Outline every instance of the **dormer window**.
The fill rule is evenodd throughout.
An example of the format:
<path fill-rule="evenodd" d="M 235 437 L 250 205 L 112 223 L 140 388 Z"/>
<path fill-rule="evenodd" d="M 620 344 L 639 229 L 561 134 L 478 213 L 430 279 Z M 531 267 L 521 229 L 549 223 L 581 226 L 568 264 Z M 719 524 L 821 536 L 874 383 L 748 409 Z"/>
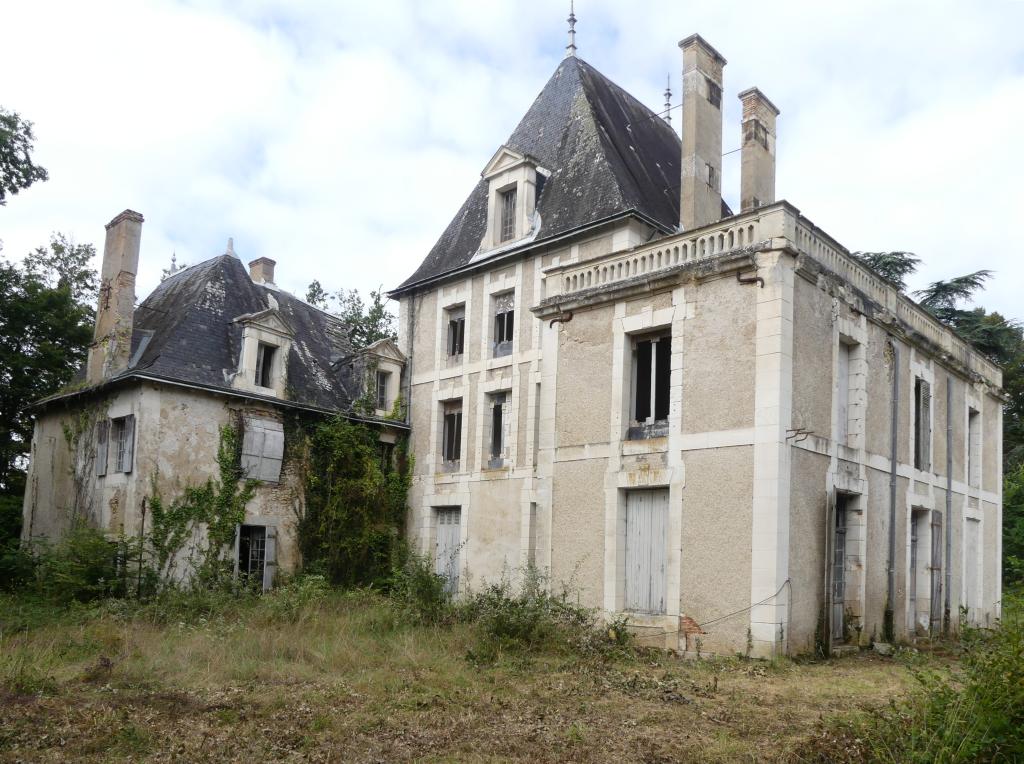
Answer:
<path fill-rule="evenodd" d="M 500 232 L 500 241 L 504 242 L 513 239 L 515 235 L 517 192 L 516 186 L 501 192 L 501 209 Z"/>
<path fill-rule="evenodd" d="M 378 370 L 376 374 L 376 410 L 387 410 L 389 407 L 389 389 L 390 372 L 382 371 Z"/>
<path fill-rule="evenodd" d="M 257 358 L 254 382 L 256 386 L 270 388 L 274 386 L 273 381 L 273 365 L 277 347 L 266 343 L 260 342 L 258 345 Z"/>

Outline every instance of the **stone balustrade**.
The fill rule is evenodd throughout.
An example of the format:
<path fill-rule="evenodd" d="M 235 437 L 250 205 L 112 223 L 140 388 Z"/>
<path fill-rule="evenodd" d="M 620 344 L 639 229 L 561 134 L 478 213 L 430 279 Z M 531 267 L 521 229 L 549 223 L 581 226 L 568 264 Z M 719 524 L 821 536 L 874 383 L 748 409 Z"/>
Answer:
<path fill-rule="evenodd" d="M 779 248 L 787 244 L 841 277 L 965 367 L 976 369 L 992 381 L 1000 378 L 998 368 L 967 343 L 887 282 L 855 260 L 845 248 L 803 216 L 794 206 L 782 201 L 707 226 L 660 239 L 652 244 L 612 253 L 592 259 L 554 265 L 544 270 L 544 300 L 632 279 L 684 264 L 713 258 L 743 249 Z"/>

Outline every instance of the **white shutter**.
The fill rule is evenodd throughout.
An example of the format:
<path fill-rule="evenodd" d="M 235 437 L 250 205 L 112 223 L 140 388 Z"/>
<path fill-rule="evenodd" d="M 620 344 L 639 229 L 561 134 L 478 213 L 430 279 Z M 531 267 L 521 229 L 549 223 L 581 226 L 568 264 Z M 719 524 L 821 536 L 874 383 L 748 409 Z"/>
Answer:
<path fill-rule="evenodd" d="M 459 507 L 436 509 L 436 517 L 435 572 L 446 579 L 446 590 L 453 594 L 458 591 L 459 575 L 460 519 L 461 512 Z"/>
<path fill-rule="evenodd" d="M 284 440 L 283 425 L 278 422 L 266 420 L 263 423 L 264 435 L 264 442 L 259 477 L 263 481 L 276 483 L 280 480 L 280 476 L 283 458 Z"/>
<path fill-rule="evenodd" d="M 668 491 L 664 489 L 654 490 L 632 491 L 627 494 L 625 560 L 625 609 L 645 613 L 664 613 L 666 602 L 666 542 L 668 507 Z"/>
<path fill-rule="evenodd" d="M 260 465 L 263 451 L 265 435 L 261 421 L 247 418 L 244 422 L 244 430 L 240 465 L 243 477 L 247 479 L 259 479 Z"/>
<path fill-rule="evenodd" d="M 846 446 L 848 442 L 848 413 L 850 381 L 849 376 L 850 346 L 840 341 L 838 349 L 836 380 L 837 414 L 837 425 L 836 442 Z"/>
<path fill-rule="evenodd" d="M 966 522 L 965 532 L 964 569 L 964 589 L 962 606 L 967 609 L 968 620 L 973 623 L 977 623 L 979 619 L 978 609 L 981 603 L 979 580 L 980 521 L 969 517 Z"/>
<path fill-rule="evenodd" d="M 268 592 L 273 586 L 277 568 L 276 553 L 277 527 L 272 525 L 265 526 L 265 549 L 264 553 L 263 590 Z"/>

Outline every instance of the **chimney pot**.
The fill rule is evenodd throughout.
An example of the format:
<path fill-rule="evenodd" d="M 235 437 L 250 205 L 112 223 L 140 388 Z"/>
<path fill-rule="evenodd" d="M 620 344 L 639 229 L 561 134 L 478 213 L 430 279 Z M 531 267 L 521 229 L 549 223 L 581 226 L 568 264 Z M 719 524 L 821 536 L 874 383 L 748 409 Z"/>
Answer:
<path fill-rule="evenodd" d="M 780 111 L 756 86 L 737 94 L 742 103 L 741 141 L 741 211 L 745 212 L 775 202 L 775 167 L 776 119 Z"/>
<path fill-rule="evenodd" d="M 723 70 L 727 60 L 697 33 L 679 42 L 683 55 L 681 184 L 680 189 L 680 226 L 684 231 L 713 223 L 721 219 L 722 115 L 721 107 Z"/>
<path fill-rule="evenodd" d="M 250 277 L 254 283 L 263 284 L 274 284 L 274 274 L 276 263 L 274 260 L 266 257 L 261 257 L 249 263 Z"/>
<path fill-rule="evenodd" d="M 130 356 L 135 304 L 135 280 L 138 268 L 143 217 L 140 213 L 126 209 L 107 224 L 101 272 L 100 292 L 93 341 L 88 353 L 86 376 L 88 383 L 96 384 L 112 377 L 127 369 Z"/>

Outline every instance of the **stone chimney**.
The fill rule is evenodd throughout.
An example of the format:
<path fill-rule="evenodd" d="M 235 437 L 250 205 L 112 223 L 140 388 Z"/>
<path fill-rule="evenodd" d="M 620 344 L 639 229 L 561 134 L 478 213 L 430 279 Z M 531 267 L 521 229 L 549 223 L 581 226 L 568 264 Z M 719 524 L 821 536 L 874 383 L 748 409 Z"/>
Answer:
<path fill-rule="evenodd" d="M 131 210 L 125 210 L 107 224 L 102 265 L 99 298 L 93 342 L 89 350 L 86 370 L 88 383 L 96 384 L 112 377 L 127 369 L 130 356 L 135 302 L 135 280 L 138 266 L 143 215 Z"/>
<path fill-rule="evenodd" d="M 758 88 L 754 87 L 737 94 L 742 103 L 741 202 L 741 213 L 775 202 L 775 161 L 776 119 L 780 112 Z"/>
<path fill-rule="evenodd" d="M 274 271 L 276 263 L 273 259 L 262 257 L 249 262 L 250 276 L 253 282 L 259 284 L 274 284 Z"/>
<path fill-rule="evenodd" d="M 679 42 L 683 55 L 681 197 L 680 202 L 680 225 L 684 231 L 713 223 L 721 219 L 722 113 L 723 69 L 727 61 L 697 33 Z"/>

